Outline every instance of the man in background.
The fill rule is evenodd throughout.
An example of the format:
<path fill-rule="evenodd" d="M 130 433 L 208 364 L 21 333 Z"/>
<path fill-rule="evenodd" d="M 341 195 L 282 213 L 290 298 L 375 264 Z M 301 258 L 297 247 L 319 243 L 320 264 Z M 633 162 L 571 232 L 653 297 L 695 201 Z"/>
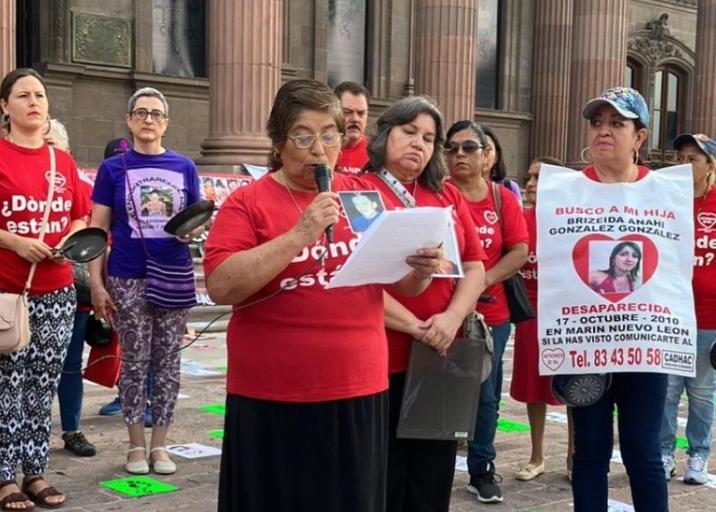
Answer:
<path fill-rule="evenodd" d="M 346 126 L 343 147 L 336 163 L 336 171 L 348 174 L 360 174 L 364 165 L 368 162 L 367 145 L 368 141 L 365 133 L 368 122 L 368 99 L 370 94 L 367 88 L 355 82 L 341 82 L 333 91 L 340 100 L 345 119 Z"/>

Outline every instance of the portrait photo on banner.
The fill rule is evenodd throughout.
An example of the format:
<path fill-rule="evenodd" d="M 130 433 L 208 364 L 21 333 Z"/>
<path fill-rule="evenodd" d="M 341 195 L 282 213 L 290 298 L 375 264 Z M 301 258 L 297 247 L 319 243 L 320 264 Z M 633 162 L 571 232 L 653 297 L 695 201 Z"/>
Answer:
<path fill-rule="evenodd" d="M 589 284 L 593 290 L 603 294 L 632 292 L 642 285 L 642 259 L 643 249 L 641 241 L 612 241 L 592 240 L 589 244 Z"/>

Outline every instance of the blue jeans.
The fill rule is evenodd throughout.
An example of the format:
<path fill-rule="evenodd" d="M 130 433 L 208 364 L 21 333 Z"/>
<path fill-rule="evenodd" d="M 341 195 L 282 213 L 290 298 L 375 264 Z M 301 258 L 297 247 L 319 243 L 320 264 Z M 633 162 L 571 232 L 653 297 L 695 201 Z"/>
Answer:
<path fill-rule="evenodd" d="M 74 326 L 58 388 L 58 395 L 62 428 L 63 432 L 79 430 L 83 396 L 83 378 L 81 373 L 82 357 L 87 323 L 90 312 L 76 311 L 74 318 Z"/>
<path fill-rule="evenodd" d="M 716 372 L 711 366 L 709 356 L 710 348 L 716 337 L 716 330 L 698 330 L 697 343 L 696 376 L 692 378 L 669 375 L 665 409 L 661 425 L 661 453 L 666 456 L 674 453 L 676 439 L 678 406 L 682 394 L 685 388 L 688 398 L 688 417 L 686 429 L 686 436 L 689 444 L 688 455 L 701 455 L 705 460 L 709 457 L 712 439 L 712 427 L 714 416 L 714 395 L 716 391 Z"/>
<path fill-rule="evenodd" d="M 481 386 L 474 439 L 468 443 L 468 467 L 470 475 L 476 476 L 488 472 L 488 463 L 494 461 L 496 454 L 494 442 L 499 412 L 499 404 L 501 397 L 503 374 L 503 355 L 510 335 L 511 327 L 509 321 L 502 324 L 490 327 L 494 345 L 493 352 L 493 363 L 491 372 L 488 378 Z"/>
<path fill-rule="evenodd" d="M 613 411 L 615 403 L 618 408 L 618 425 L 621 455 L 629 478 L 635 512 L 666 512 L 668 508 L 667 488 L 659 448 L 659 436 L 660 424 L 663 414 L 668 376 L 664 374 L 640 373 L 614 373 L 611 387 L 601 399 L 591 406 L 571 408 L 573 418 L 575 451 L 573 458 L 572 484 L 575 512 L 606 512 L 608 504 L 608 471 L 613 448 Z"/>

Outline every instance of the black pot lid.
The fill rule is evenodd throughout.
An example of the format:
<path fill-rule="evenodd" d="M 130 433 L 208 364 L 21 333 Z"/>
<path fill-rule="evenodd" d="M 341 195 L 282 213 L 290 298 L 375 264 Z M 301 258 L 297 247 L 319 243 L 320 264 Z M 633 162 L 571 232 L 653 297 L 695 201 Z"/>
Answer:
<path fill-rule="evenodd" d="M 164 227 L 164 231 L 175 236 L 183 236 L 189 233 L 198 227 L 204 224 L 210 219 L 213 214 L 215 205 L 213 201 L 207 200 L 200 200 L 177 213 L 168 221 Z"/>

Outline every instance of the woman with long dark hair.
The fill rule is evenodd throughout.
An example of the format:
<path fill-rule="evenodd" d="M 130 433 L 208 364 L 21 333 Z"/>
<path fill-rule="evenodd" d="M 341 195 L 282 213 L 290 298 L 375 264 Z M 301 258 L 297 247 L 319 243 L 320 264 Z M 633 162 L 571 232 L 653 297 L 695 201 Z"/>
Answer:
<path fill-rule="evenodd" d="M 76 300 L 71 267 L 57 250 L 71 233 L 86 226 L 90 206 L 81 188 L 76 164 L 68 153 L 52 148 L 45 140 L 49 118 L 48 90 L 43 79 L 34 69 L 20 68 L 6 74 L 0 86 L 0 104 L 5 135 L 0 141 L 0 204 L 6 205 L 0 218 L 0 293 L 29 293 L 30 343 L 19 351 L 0 355 L 0 506 L 5 510 L 31 510 L 35 504 L 54 508 L 64 504 L 65 496 L 46 482 L 43 476 L 47 470 L 52 403 L 72 332 Z M 39 206 L 48 198 L 51 178 L 54 183 L 54 192 L 46 223 L 42 213 L 48 208 Z M 20 464 L 25 475 L 21 491 L 16 482 L 16 469 Z M 28 276 L 32 276 L 28 289 Z"/>

